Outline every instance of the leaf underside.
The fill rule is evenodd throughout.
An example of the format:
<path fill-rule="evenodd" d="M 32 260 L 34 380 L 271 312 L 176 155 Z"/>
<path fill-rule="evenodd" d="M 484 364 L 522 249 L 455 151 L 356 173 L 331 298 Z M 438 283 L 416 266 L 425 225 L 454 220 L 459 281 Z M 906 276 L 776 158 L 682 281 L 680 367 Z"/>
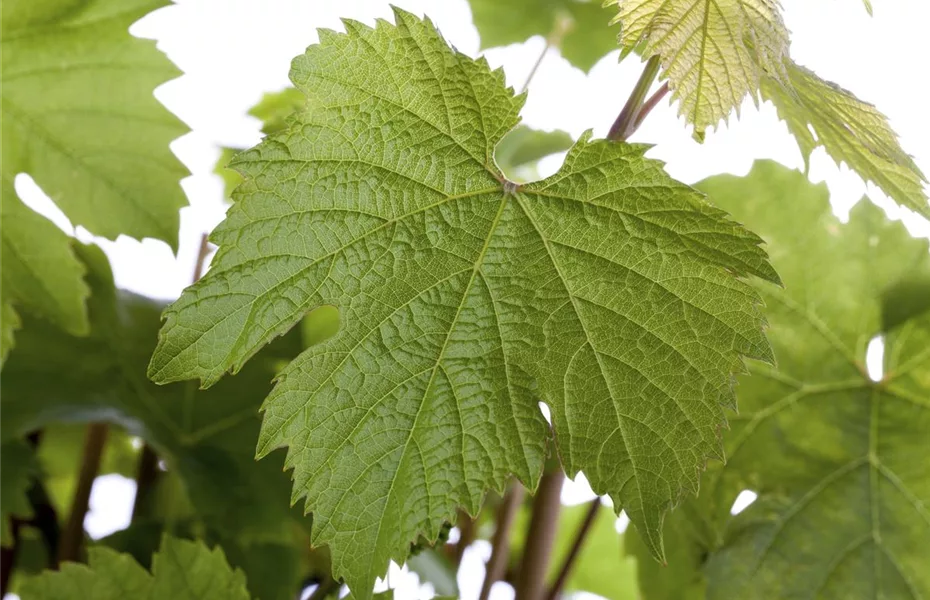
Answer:
<path fill-rule="evenodd" d="M 854 208 L 847 225 L 831 215 L 825 186 L 812 186 L 803 175 L 769 162 L 759 162 L 747 178 L 717 176 L 698 185 L 716 202 L 759 230 L 769 243 L 772 259 L 785 281 L 784 290 L 761 284 L 779 371 L 758 364 L 740 383 L 740 413 L 725 436 L 728 463 L 706 475 L 700 499 L 686 502 L 681 515 L 676 512 L 665 531 L 681 550 L 682 560 L 663 573 L 640 560 L 640 580 L 646 595 L 660 599 L 685 597 L 685 589 L 706 586 L 708 598 L 922 598 L 930 595 L 930 574 L 925 565 L 930 541 L 930 471 L 924 458 L 930 451 L 930 299 L 925 287 L 901 285 L 930 278 L 928 242 L 911 238 L 899 223 L 890 223 L 878 208 L 865 200 Z M 884 376 L 875 383 L 866 375 L 865 356 L 869 340 L 884 334 Z M 760 494 L 755 503 L 734 518 L 728 512 L 737 494 L 748 487 Z M 888 330 L 886 302 L 905 300 L 912 310 Z M 909 288 L 920 296 L 901 298 Z M 686 587 L 670 588 L 670 580 Z M 649 552 L 640 545 L 640 557 Z"/>
<path fill-rule="evenodd" d="M 773 103 L 797 140 L 806 162 L 814 148 L 821 146 L 838 162 L 845 162 L 865 180 L 873 182 L 898 203 L 930 219 L 930 204 L 924 189 L 927 179 L 903 149 L 883 114 L 840 87 L 822 79 L 789 59 L 789 35 L 782 18 L 778 0 L 612 0 L 618 11 L 614 20 L 622 25 L 621 45 L 626 53 L 635 50 L 645 57 L 659 56 L 674 99 L 679 100 L 679 114 L 694 126 L 695 138 L 703 140 L 705 130 L 726 119 L 749 95 L 758 104 L 760 97 Z"/>
<path fill-rule="evenodd" d="M 581 138 L 570 151 L 562 169 L 549 179 L 521 186 L 505 181 L 493 163 L 496 143 L 517 124 L 524 98 L 504 87 L 503 74 L 450 49 L 431 23 L 397 10 L 395 26 L 381 21 L 374 29 L 346 20 L 347 35 L 321 30 L 319 43 L 294 60 L 291 77 L 308 102 L 285 129 L 238 156 L 234 165 L 244 176 L 227 217 L 211 237 L 220 248 L 209 273 L 170 307 L 148 374 L 158 383 L 197 377 L 209 387 L 319 305 L 337 307 L 342 326 L 333 339 L 305 351 L 282 372 L 265 405 L 258 455 L 286 445 L 294 479 L 293 502 L 302 498 L 314 515 L 313 542 L 331 546 L 334 572 L 363 598 L 391 559 L 403 563 L 411 542 L 422 535 L 433 541 L 459 505 L 474 514 L 488 488 L 501 489 L 513 474 L 534 489 L 546 458 L 549 430 L 537 403 L 549 404 L 561 462 L 570 476 L 582 469 L 597 492 L 610 494 L 662 556 L 660 532 L 664 512 L 687 491 L 695 491 L 706 458 L 718 456 L 724 406 L 734 406 L 731 374 L 742 369 L 741 356 L 770 360 L 757 305 L 760 299 L 739 277 L 752 275 L 777 280 L 754 236 L 705 203 L 700 194 L 668 178 L 659 163 L 643 158 L 646 147 Z"/>
<path fill-rule="evenodd" d="M 548 43 L 558 47 L 563 57 L 577 68 L 587 72 L 602 58 L 617 47 L 618 28 L 610 26 L 611 11 L 603 6 L 601 0 L 512 0 L 505 2 L 497 0 L 469 0 L 474 23 L 480 35 L 482 49 L 524 42 L 534 36 L 542 36 Z"/>

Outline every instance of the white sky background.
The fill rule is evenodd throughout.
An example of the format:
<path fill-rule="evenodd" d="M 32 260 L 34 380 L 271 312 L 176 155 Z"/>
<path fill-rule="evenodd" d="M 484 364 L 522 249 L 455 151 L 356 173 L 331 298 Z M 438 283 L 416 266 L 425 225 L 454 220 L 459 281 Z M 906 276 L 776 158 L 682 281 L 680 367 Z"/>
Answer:
<path fill-rule="evenodd" d="M 132 27 L 136 35 L 152 38 L 186 74 L 160 88 L 155 95 L 193 129 L 171 147 L 193 174 L 181 182 L 192 205 L 182 210 L 181 244 L 176 258 L 165 243 L 152 240 L 98 241 L 108 253 L 119 286 L 156 298 L 173 299 L 189 284 L 200 236 L 224 218 L 223 183 L 212 173 L 221 146 L 247 147 L 260 140 L 259 122 L 245 113 L 265 93 L 287 87 L 290 60 L 317 40 L 317 27 L 343 30 L 339 17 L 349 17 L 371 24 L 376 17 L 392 19 L 387 0 L 178 0 L 176 5 L 159 10 Z M 930 3 L 918 0 L 873 0 L 874 17 L 869 17 L 860 0 L 781 0 L 792 37 L 792 57 L 825 78 L 837 82 L 888 115 L 906 151 L 913 155 L 924 172 L 930 174 L 930 126 L 926 61 L 930 58 Z M 656 145 L 649 155 L 664 160 L 671 175 L 689 184 L 721 171 L 744 175 L 756 158 L 772 158 L 792 167 L 803 167 L 798 147 L 769 104 L 757 111 L 748 100 L 739 119 L 708 135 L 704 145 L 697 144 L 666 100 L 648 118 L 632 140 Z M 635 56 L 618 65 L 616 51 L 601 60 L 587 77 L 550 50 L 529 88 L 523 122 L 540 129 L 564 129 L 576 137 L 589 127 L 602 137 L 621 108 L 643 67 Z M 873 186 L 866 187 L 849 169 L 837 167 L 821 149 L 814 153 L 810 174 L 813 181 L 825 180 L 831 189 L 835 212 L 844 218 L 852 204 L 866 192 L 895 218 L 901 216 L 913 234 L 930 238 L 930 223 L 894 206 Z M 466 0 L 393 0 L 396 5 L 418 14 L 431 16 L 449 42 L 468 55 L 478 56 L 479 41 Z M 109 475 L 96 486 L 87 525 L 97 536 L 126 526 L 131 508 L 133 482 Z M 509 83 L 519 89 L 545 43 L 540 36 L 521 44 L 485 52 L 492 67 L 503 66 Z M 16 186 L 25 201 L 68 231 L 74 231 L 65 218 L 25 175 L 17 178 Z M 484 543 L 466 561 L 463 596 L 476 597 L 480 585 L 481 557 L 490 552 Z M 584 485 L 567 487 L 562 500 L 574 504 L 592 497 Z M 416 598 L 416 583 L 400 578 L 394 568 L 391 583 L 410 591 L 398 597 Z M 544 175 L 559 168 L 560 156 L 544 161 Z M 512 592 L 502 588 L 500 598 L 512 597 Z M 79 229 L 78 236 L 85 241 L 91 237 Z"/>

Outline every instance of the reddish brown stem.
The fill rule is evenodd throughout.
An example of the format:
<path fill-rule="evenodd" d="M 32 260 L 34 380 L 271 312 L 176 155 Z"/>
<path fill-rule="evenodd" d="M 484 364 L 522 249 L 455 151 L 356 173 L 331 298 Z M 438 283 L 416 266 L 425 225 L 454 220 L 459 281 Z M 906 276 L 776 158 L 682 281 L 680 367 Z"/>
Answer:
<path fill-rule="evenodd" d="M 496 581 L 500 580 L 505 573 L 509 558 L 511 533 L 514 520 L 525 495 L 525 491 L 521 484 L 514 482 L 501 500 L 496 517 L 496 528 L 492 540 L 492 554 L 486 566 L 486 574 L 480 594 L 479 600 L 488 600 L 491 588 Z"/>
<path fill-rule="evenodd" d="M 591 501 L 587 515 L 577 531 L 571 548 L 563 563 L 558 576 L 547 596 L 547 600 L 554 600 L 558 598 L 570 574 L 574 564 L 600 510 L 601 503 L 599 497 Z"/>
<path fill-rule="evenodd" d="M 556 468 L 543 475 L 534 499 L 532 516 L 527 533 L 525 548 L 516 585 L 516 600 L 541 600 L 546 586 L 546 578 L 561 505 L 560 499 L 564 476 L 561 468 Z"/>
<path fill-rule="evenodd" d="M 58 555 L 60 561 L 77 561 L 81 559 L 82 549 L 84 538 L 84 520 L 89 507 L 89 500 L 93 484 L 99 472 L 102 457 L 108 433 L 108 425 L 104 423 L 91 423 L 87 428 L 85 436 L 83 454 L 77 483 L 72 502 L 68 519 L 62 532 Z"/>

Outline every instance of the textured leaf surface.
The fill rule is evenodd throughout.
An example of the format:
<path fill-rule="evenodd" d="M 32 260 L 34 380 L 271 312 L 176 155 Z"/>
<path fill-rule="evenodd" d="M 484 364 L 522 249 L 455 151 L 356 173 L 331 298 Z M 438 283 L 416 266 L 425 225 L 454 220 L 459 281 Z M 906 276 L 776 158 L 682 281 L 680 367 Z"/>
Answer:
<path fill-rule="evenodd" d="M 711 554 L 704 568 L 710 598 L 923 598 L 930 594 L 926 547 L 930 547 L 930 470 L 924 457 L 930 448 L 930 295 L 912 299 L 909 317 L 889 331 L 883 331 L 884 305 L 901 283 L 930 276 L 928 242 L 911 238 L 900 224 L 888 222 L 880 210 L 866 201 L 857 205 L 845 226 L 831 215 L 825 186 L 811 186 L 803 175 L 767 162 L 757 164 L 748 178 L 714 177 L 700 185 L 714 201 L 763 233 L 786 287 L 782 290 L 762 284 L 779 371 L 754 365 L 751 376 L 740 379 L 740 412 L 726 436 L 728 464 L 706 476 L 700 501 L 687 503 L 694 512 L 686 520 L 709 527 L 703 534 L 689 537 L 693 545 Z M 885 333 L 884 376 L 880 383 L 869 380 L 865 368 L 865 352 L 870 338 Z M 757 490 L 760 499 L 733 519 L 726 513 L 740 488 Z M 676 526 L 672 531 L 688 541 L 687 530 Z"/>
<path fill-rule="evenodd" d="M 36 475 L 37 471 L 32 448 L 25 442 L 21 440 L 11 440 L 0 445 L 0 498 L 0 545 L 6 547 L 12 544 L 10 525 L 10 517 L 29 518 L 32 514 L 32 510 L 26 496 L 26 492 L 30 486 L 32 477 Z"/>
<path fill-rule="evenodd" d="M 258 408 L 278 365 L 277 351 L 287 358 L 297 354 L 290 339 L 269 349 L 238 376 L 207 392 L 197 392 L 192 382 L 159 388 L 145 379 L 145 366 L 155 343 L 162 304 L 135 295 L 116 291 L 104 255 L 94 247 L 80 247 L 94 293 L 88 303 L 92 324 L 90 336 L 73 337 L 46 323 L 29 320 L 8 360 L 2 377 L 3 417 L 0 432 L 4 441 L 17 438 L 30 431 L 53 423 L 103 420 L 117 423 L 149 442 L 181 478 L 199 514 L 217 529 L 252 539 L 275 539 L 294 515 L 288 506 L 288 478 L 280 472 L 280 462 L 255 463 L 253 450 L 259 429 Z"/>
<path fill-rule="evenodd" d="M 2 295 L 5 308 L 3 313 L 4 329 L 19 326 L 15 307 L 23 308 L 34 315 L 47 319 L 68 332 L 77 335 L 86 334 L 89 326 L 84 302 L 90 292 L 83 280 L 84 268 L 73 253 L 70 239 L 52 223 L 23 204 L 16 195 L 11 181 L 4 177 L 2 185 L 2 205 L 0 211 L 2 250 Z M 13 335 L 10 330 L 8 343 L 11 348 Z"/>
<path fill-rule="evenodd" d="M 201 543 L 177 539 L 165 536 L 159 552 L 154 555 L 151 575 L 130 556 L 104 547 L 90 547 L 88 565 L 64 563 L 58 572 L 47 571 L 24 582 L 20 595 L 23 600 L 84 600 L 88 599 L 101 600 L 147 599 L 156 600 L 248 600 L 249 596 L 245 586 L 245 578 L 241 571 L 231 569 L 221 549 L 217 547 L 211 550 Z"/>
<path fill-rule="evenodd" d="M 770 79 L 763 80 L 762 96 L 773 103 L 797 140 L 806 163 L 815 147 L 822 146 L 837 163 L 844 162 L 865 179 L 873 182 L 898 203 L 930 218 L 930 207 L 924 188 L 926 179 L 911 157 L 902 150 L 897 137 L 884 116 L 873 105 L 863 102 L 841 87 L 817 77 L 813 72 L 790 61 L 788 65 L 788 87 Z"/>
<path fill-rule="evenodd" d="M 209 273 L 171 306 L 148 372 L 158 383 L 197 377 L 209 386 L 319 305 L 336 306 L 343 325 L 331 340 L 307 350 L 284 370 L 266 403 L 258 453 L 288 445 L 287 466 L 294 469 L 294 501 L 303 497 L 314 514 L 313 540 L 332 548 L 334 570 L 361 596 L 394 558 L 400 564 L 418 534 L 433 540 L 459 505 L 475 514 L 487 489 L 500 489 L 513 474 L 533 489 L 542 469 L 549 429 L 537 406 L 540 399 L 550 405 L 562 463 L 571 476 L 583 469 L 595 490 L 611 494 L 661 555 L 659 532 L 663 514 L 686 491 L 696 491 L 699 471 L 709 456 L 718 456 L 724 405 L 733 405 L 731 374 L 741 368 L 741 356 L 770 358 L 753 292 L 736 274 L 777 279 L 755 237 L 712 208 L 694 190 L 670 180 L 657 162 L 644 159 L 645 147 L 581 138 L 554 177 L 524 186 L 505 181 L 491 160 L 496 143 L 516 124 L 523 99 L 504 87 L 503 74 L 451 50 L 430 23 L 398 10 L 396 27 L 382 21 L 375 30 L 347 21 L 348 35 L 322 31 L 321 42 L 293 61 L 292 80 L 309 98 L 291 127 L 239 156 L 235 166 L 246 175 L 227 218 L 212 235 L 220 249 Z"/>
<path fill-rule="evenodd" d="M 145 14 L 168 3 L 164 0 L 5 0 L 3 7 L 2 40 L 2 131 L 3 177 L 10 180 L 18 173 L 27 172 L 76 225 L 83 225 L 91 232 L 112 239 L 120 234 L 161 239 L 176 247 L 179 222 L 178 210 L 186 203 L 178 181 L 187 173 L 167 145 L 186 131 L 182 124 L 158 103 L 152 94 L 154 88 L 181 73 L 149 41 L 136 39 L 127 32 L 130 25 Z"/>
<path fill-rule="evenodd" d="M 575 66 L 587 72 L 603 57 L 617 47 L 618 28 L 609 26 L 614 12 L 601 6 L 600 0 L 512 0 L 504 2 L 496 0 L 469 0 L 475 25 L 480 35 L 482 49 L 523 42 L 532 37 L 538 35 L 548 39 L 552 45 L 559 47 L 563 57 Z"/>
<path fill-rule="evenodd" d="M 674 99 L 680 100 L 679 113 L 694 125 L 696 137 L 702 140 L 705 128 L 715 126 L 741 104 L 746 95 L 756 95 L 764 74 L 782 80 L 785 69 L 783 62 L 788 56 L 789 35 L 782 18 L 779 0 L 610 0 L 620 10 L 614 19 L 621 24 L 621 43 L 627 51 L 640 46 L 643 56 L 658 55 Z"/>

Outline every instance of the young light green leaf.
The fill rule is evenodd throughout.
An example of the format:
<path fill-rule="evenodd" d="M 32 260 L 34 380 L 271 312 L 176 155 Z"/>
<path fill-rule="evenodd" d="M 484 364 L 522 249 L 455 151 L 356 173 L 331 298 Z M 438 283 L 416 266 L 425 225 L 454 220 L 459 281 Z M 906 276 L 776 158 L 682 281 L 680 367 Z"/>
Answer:
<path fill-rule="evenodd" d="M 697 523 L 713 525 L 701 544 L 710 555 L 704 566 L 710 598 L 828 597 L 833 598 L 920 598 L 930 594 L 925 548 L 930 547 L 930 473 L 918 459 L 930 450 L 930 298 L 924 298 L 924 311 L 913 311 L 890 331 L 882 329 L 888 290 L 904 282 L 930 275 L 928 242 L 911 238 L 899 223 L 890 223 L 878 208 L 866 201 L 854 208 L 848 224 L 842 225 L 830 212 L 825 186 L 812 186 L 803 175 L 765 161 L 757 164 L 747 178 L 716 176 L 699 185 L 716 202 L 762 232 L 785 284 L 784 290 L 762 284 L 779 371 L 755 364 L 751 376 L 740 378 L 740 411 L 726 437 L 728 463 L 705 478 L 701 499 L 690 505 Z M 865 356 L 869 339 L 884 333 L 885 372 L 881 381 L 873 382 L 866 373 Z M 747 488 L 758 491 L 759 499 L 734 519 L 725 514 L 738 490 Z M 706 497 L 727 499 L 710 506 L 700 503 Z"/>
<path fill-rule="evenodd" d="M 11 302 L 5 300 L 0 297 L 0 367 L 1 369 L 7 357 L 14 345 L 15 331 L 20 328 L 21 322 L 19 317 Z"/>
<path fill-rule="evenodd" d="M 0 447 L 0 501 L 0 545 L 6 547 L 12 544 L 10 525 L 11 516 L 25 519 L 31 517 L 32 510 L 26 495 L 32 479 L 38 473 L 32 448 L 24 440 L 15 439 L 3 443 Z"/>
<path fill-rule="evenodd" d="M 47 571 L 38 576 L 26 580 L 20 592 L 22 600 L 87 600 L 124 600 L 129 598 L 141 600 L 249 600 L 245 585 L 245 577 L 241 571 L 231 569 L 221 548 L 208 549 L 202 542 L 195 542 L 164 536 L 160 550 L 153 556 L 153 565 L 151 575 L 130 556 L 104 547 L 92 547 L 88 550 L 89 564 L 64 563 L 58 572 Z"/>
<path fill-rule="evenodd" d="M 873 106 L 860 100 L 844 89 L 820 78 L 808 69 L 787 61 L 787 84 L 768 78 L 762 79 L 762 97 L 772 102 L 798 142 L 806 163 L 815 147 L 822 146 L 837 163 L 845 162 L 863 178 L 873 182 L 898 203 L 930 219 L 930 207 L 924 188 L 926 178 L 909 155 L 901 149 L 897 136 L 888 123 L 886 117 Z"/>
<path fill-rule="evenodd" d="M 47 319 L 71 334 L 82 335 L 87 333 L 89 327 L 85 304 L 89 291 L 83 280 L 84 268 L 75 256 L 69 238 L 52 223 L 23 204 L 16 195 L 12 182 L 4 176 L 2 184 L 3 201 L 0 211 L 2 250 L 2 294 L 4 307 L 3 320 L 4 337 L 10 339 L 3 345 L 12 347 L 12 328 L 18 328 L 19 319 L 14 307 L 20 307 L 37 316 Z"/>
<path fill-rule="evenodd" d="M 154 88 L 181 73 L 150 42 L 134 38 L 127 30 L 132 23 L 153 10 L 169 3 L 165 0 L 50 0 L 38 3 L 33 0 L 5 0 L 3 7 L 2 40 L 2 83 L 3 177 L 10 180 L 20 172 L 29 173 L 75 225 L 82 225 L 95 234 L 113 239 L 120 234 L 161 239 L 176 247 L 179 222 L 178 210 L 186 203 L 178 181 L 187 173 L 167 145 L 186 131 L 182 124 L 158 103 L 152 94 Z"/>
<path fill-rule="evenodd" d="M 755 236 L 731 221 L 690 188 L 667 178 L 660 163 L 643 158 L 647 147 L 581 138 L 554 177 L 523 186 L 505 180 L 493 165 L 493 150 L 502 136 L 516 125 L 523 100 L 504 87 L 503 74 L 450 49 L 431 23 L 397 10 L 397 27 L 381 21 L 375 30 L 347 20 L 347 34 L 321 31 L 321 42 L 294 61 L 291 76 L 308 101 L 290 127 L 239 156 L 235 165 L 246 175 L 226 220 L 212 234 L 220 249 L 209 273 L 170 307 L 148 374 L 159 383 L 197 377 L 210 386 L 229 370 L 237 371 L 261 346 L 288 330 L 314 306 L 333 305 L 340 311 L 341 329 L 332 339 L 308 349 L 284 370 L 266 404 L 258 455 L 286 445 L 294 479 L 293 497 L 314 511 L 313 541 L 332 549 L 334 572 L 362 597 L 392 559 L 401 564 L 419 534 L 433 541 L 459 505 L 474 514 L 488 488 L 501 489 L 513 474 L 534 489 L 543 465 L 550 431 L 537 402 L 550 405 L 562 463 L 571 477 L 583 469 L 596 492 L 612 494 L 661 557 L 660 530 L 665 510 L 697 486 L 699 472 L 709 456 L 719 456 L 724 405 L 734 405 L 731 375 L 742 368 L 741 356 L 770 359 L 754 292 L 737 277 L 755 275 L 777 281 Z"/>
<path fill-rule="evenodd" d="M 788 58 L 789 34 L 783 22 L 779 0 L 609 0 L 608 4 L 616 5 L 619 12 L 613 19 L 621 24 L 621 45 L 628 51 L 639 46 L 644 57 L 658 55 L 674 99 L 680 100 L 679 113 L 694 125 L 695 137 L 702 141 L 705 129 L 725 120 L 733 109 L 738 109 L 746 95 L 756 97 L 763 75 L 780 80 L 784 78 L 784 61 Z"/>
<path fill-rule="evenodd" d="M 611 27 L 612 11 L 603 7 L 600 0 L 514 0 L 503 2 L 496 0 L 469 0 L 475 25 L 480 35 L 482 49 L 523 42 L 536 35 L 546 38 L 551 45 L 559 48 L 563 57 L 576 67 L 587 72 L 603 57 L 617 47 L 618 28 Z"/>

